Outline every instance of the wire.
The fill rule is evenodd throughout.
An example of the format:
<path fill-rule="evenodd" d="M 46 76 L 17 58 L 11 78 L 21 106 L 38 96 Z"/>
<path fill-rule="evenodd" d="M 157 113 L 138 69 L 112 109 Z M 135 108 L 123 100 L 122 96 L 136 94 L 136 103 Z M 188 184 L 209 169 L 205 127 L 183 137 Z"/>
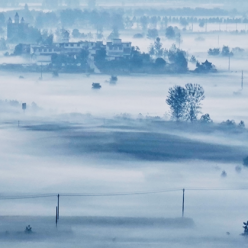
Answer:
<path fill-rule="evenodd" d="M 89 196 L 94 197 L 94 196 L 98 197 L 105 196 L 124 196 L 141 195 L 156 194 L 165 193 L 179 191 L 181 191 L 181 189 L 171 189 L 169 190 L 158 191 L 142 192 L 138 192 L 124 193 L 126 192 L 120 193 L 111 193 L 95 194 L 61 194 L 61 196 L 85 196 L 85 197 Z"/>
<path fill-rule="evenodd" d="M 58 195 L 61 197 L 101 197 L 128 196 L 143 195 L 156 194 L 160 194 L 172 192 L 178 192 L 184 190 L 182 189 L 169 189 L 167 190 L 156 191 L 138 192 L 125 192 L 105 193 L 100 194 L 84 193 L 66 193 L 58 194 L 54 193 L 46 194 L 31 194 L 33 195 L 24 194 L 8 195 L 0 194 L 0 201 L 3 200 L 10 200 L 31 199 L 46 198 L 57 197 Z M 243 187 L 245 188 L 185 188 L 185 191 L 239 191 L 248 190 L 248 188 Z"/>

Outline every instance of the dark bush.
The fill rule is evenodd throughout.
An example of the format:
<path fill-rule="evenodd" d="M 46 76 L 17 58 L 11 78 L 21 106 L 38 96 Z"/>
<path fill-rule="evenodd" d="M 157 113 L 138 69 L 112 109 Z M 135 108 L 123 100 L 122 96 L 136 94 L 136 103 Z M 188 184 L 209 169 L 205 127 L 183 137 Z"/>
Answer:
<path fill-rule="evenodd" d="M 209 49 L 208 54 L 211 56 L 218 56 L 220 53 L 220 49 L 218 48 L 212 48 L 214 49 Z"/>
<path fill-rule="evenodd" d="M 162 58 L 157 58 L 155 61 L 155 66 L 160 68 L 165 66 L 166 65 L 166 61 Z"/>
<path fill-rule="evenodd" d="M 244 166 L 248 166 L 248 156 L 243 159 L 243 164 Z"/>
<path fill-rule="evenodd" d="M 201 116 L 200 121 L 200 122 L 205 123 L 213 123 L 212 119 L 211 119 L 209 114 L 205 114 Z"/>
<path fill-rule="evenodd" d="M 158 37 L 159 36 L 158 31 L 157 29 L 148 29 L 147 38 L 152 39 L 154 39 Z"/>
<path fill-rule="evenodd" d="M 144 37 L 143 34 L 138 33 L 134 35 L 133 38 L 136 39 L 140 39 Z"/>

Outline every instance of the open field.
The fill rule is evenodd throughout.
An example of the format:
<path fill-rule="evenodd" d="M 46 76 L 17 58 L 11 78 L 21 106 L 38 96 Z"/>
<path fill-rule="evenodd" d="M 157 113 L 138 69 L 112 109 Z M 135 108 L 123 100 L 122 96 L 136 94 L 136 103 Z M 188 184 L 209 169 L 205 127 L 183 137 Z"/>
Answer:
<path fill-rule="evenodd" d="M 0 100 L 16 100 L 29 105 L 26 111 L 0 102 L 0 246 L 6 248 L 46 247 L 50 248 L 65 247 L 159 247 L 202 247 L 206 248 L 219 247 L 227 248 L 246 247 L 248 238 L 240 235 L 243 231 L 242 223 L 248 219 L 247 212 L 248 187 L 247 183 L 248 171 L 242 164 L 243 158 L 248 155 L 248 134 L 247 129 L 224 127 L 219 124 L 227 119 L 234 120 L 238 123 L 242 120 L 248 125 L 247 105 L 248 89 L 247 44 L 245 35 L 220 34 L 218 44 L 218 34 L 200 34 L 205 40 L 200 42 L 195 40 L 199 34 L 183 34 L 181 48 L 201 62 L 207 59 L 217 67 L 219 73 L 209 74 L 166 74 L 162 75 L 140 74 L 118 75 L 118 82 L 113 85 L 108 82 L 110 75 L 60 74 L 58 78 L 53 78 L 51 74 L 43 73 L 43 80 L 38 80 L 41 74 L 0 71 Z M 209 113 L 215 124 L 205 125 L 198 123 L 177 123 L 170 120 L 170 111 L 165 101 L 170 87 L 189 83 L 199 84 L 204 88 L 206 98 L 202 103 L 202 114 Z M 228 71 L 228 58 L 207 56 L 208 49 L 224 45 L 244 48 L 245 52 L 231 58 L 231 70 Z M 120 37 L 124 40 L 130 40 L 143 51 L 147 51 L 151 40 L 133 40 L 133 32 L 123 32 Z M 57 202 L 56 194 L 60 194 L 60 218 L 57 229 L 55 223 L 55 209 Z M 182 189 L 186 189 L 185 196 L 185 218 L 182 220 Z M 29 235 L 24 233 L 25 227 L 30 224 L 35 232 Z M 98 82 L 103 86 L 100 90 L 92 90 L 92 82 Z M 163 46 L 169 49 L 173 42 L 162 38 Z M 244 70 L 244 88 L 241 92 L 241 70 Z M 23 60 L 10 58 L 8 62 L 23 63 Z M 192 71 L 196 66 L 189 62 L 189 67 Z M 6 62 L 4 57 L 0 57 L 0 63 Z M 36 103 L 39 107 L 32 107 L 32 102 Z"/>

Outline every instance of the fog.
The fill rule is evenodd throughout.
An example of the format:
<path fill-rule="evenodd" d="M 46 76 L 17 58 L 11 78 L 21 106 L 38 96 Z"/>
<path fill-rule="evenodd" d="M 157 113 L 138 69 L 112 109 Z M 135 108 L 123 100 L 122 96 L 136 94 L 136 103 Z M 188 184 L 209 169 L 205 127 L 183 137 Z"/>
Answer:
<path fill-rule="evenodd" d="M 247 103 L 248 89 L 247 50 L 246 33 L 234 34 L 236 30 L 247 30 L 246 23 L 230 24 L 208 24 L 207 30 L 195 23 L 192 31 L 181 31 L 181 43 L 165 38 L 163 31 L 159 31 L 162 47 L 168 50 L 174 44 L 185 52 L 189 70 L 184 73 L 149 73 L 117 72 L 118 81 L 110 84 L 111 73 L 78 72 L 66 73 L 59 70 L 57 76 L 45 70 L 46 64 L 42 65 L 44 70 L 41 75 L 42 68 L 29 72 L 26 66 L 32 62 L 31 56 L 13 56 L 15 45 L 8 44 L 8 57 L 3 50 L 0 55 L 0 217 L 0 246 L 5 248 L 44 247 L 52 248 L 63 247 L 214 247 L 239 247 L 248 245 L 242 224 L 247 221 L 248 178 L 248 167 L 243 165 L 243 160 L 248 154 L 248 129 L 238 125 L 242 121 L 248 126 Z M 176 85 L 184 87 L 188 83 L 202 85 L 205 94 L 197 121 L 175 121 L 166 100 L 170 89 Z M 230 11 L 235 6 L 229 1 L 166 1 L 138 1 L 134 4 L 129 1 L 98 1 L 95 9 L 105 9 L 152 7 L 175 8 L 188 7 L 219 8 Z M 153 40 L 148 38 L 136 39 L 132 37 L 141 31 L 140 27 L 118 31 L 121 39 L 140 49 L 141 53 L 147 53 Z M 209 56 L 209 48 L 220 48 L 224 46 L 241 47 L 243 51 L 230 57 L 230 71 L 228 56 Z M 207 60 L 215 65 L 217 72 L 195 73 L 196 63 L 189 62 L 192 55 L 201 63 Z M 21 0 L 16 6 L 1 6 L 3 11 L 17 10 L 25 5 Z M 41 1 L 28 1 L 34 10 L 48 11 L 40 7 Z M 83 25 L 78 29 L 82 33 L 95 32 L 90 25 Z M 214 123 L 203 123 L 199 118 L 204 114 L 209 114 Z M 59 218 L 56 226 L 56 209 L 59 193 Z M 112 30 L 105 28 L 103 32 L 103 42 Z M 80 1 L 80 9 L 88 5 L 87 1 Z M 99 83 L 102 88 L 94 89 L 91 83 Z M 226 120 L 234 120 L 236 125 L 227 125 Z M 28 225 L 32 226 L 32 232 L 24 232 Z M 69 41 L 78 42 L 81 38 L 72 37 Z M 243 70 L 243 90 L 240 84 Z M 27 103 L 27 109 L 22 109 L 22 103 Z M 238 6 L 239 16 L 244 11 Z M 72 33 L 74 25 L 67 29 Z M 6 39 L 4 31 L 1 36 Z M 22 69 L 15 66 L 24 65 Z"/>

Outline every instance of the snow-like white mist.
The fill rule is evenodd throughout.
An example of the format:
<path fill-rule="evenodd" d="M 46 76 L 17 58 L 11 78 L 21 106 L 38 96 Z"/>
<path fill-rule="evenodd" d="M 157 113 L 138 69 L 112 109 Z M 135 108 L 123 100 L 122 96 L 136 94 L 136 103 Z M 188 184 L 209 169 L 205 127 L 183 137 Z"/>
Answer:
<path fill-rule="evenodd" d="M 118 75 L 118 82 L 114 85 L 108 83 L 110 75 L 61 74 L 56 78 L 47 73 L 43 73 L 43 80 L 39 80 L 39 73 L 10 72 L 0 71 L 0 194 L 0 246 L 8 248 L 45 247 L 175 247 L 239 247 L 247 245 L 247 239 L 239 234 L 243 233 L 242 224 L 247 218 L 247 183 L 248 169 L 242 165 L 243 158 L 248 155 L 248 135 L 246 129 L 232 129 L 219 125 L 222 121 L 233 120 L 238 123 L 242 120 L 248 125 L 247 107 L 248 81 L 246 64 L 248 46 L 244 35 L 208 34 L 202 31 L 202 35 L 183 34 L 181 48 L 201 62 L 207 59 L 217 67 L 219 73 L 198 75 L 194 73 L 161 75 L 141 74 L 133 75 Z M 171 122 L 169 108 L 165 101 L 170 87 L 188 84 L 199 84 L 204 88 L 206 98 L 202 103 L 202 114 L 209 114 L 215 123 L 210 125 Z M 245 53 L 231 57 L 231 71 L 228 72 L 228 58 L 207 56 L 208 48 L 224 46 L 245 48 Z M 121 39 L 130 41 L 142 51 L 146 51 L 151 43 L 149 39 L 138 40 L 133 38 L 134 32 L 122 32 Z M 0 57 L 0 63 L 27 63 L 22 58 Z M 60 194 L 60 218 L 56 229 L 55 223 L 55 208 L 57 204 L 56 194 Z M 185 188 L 185 217 L 181 219 L 183 190 Z M 24 234 L 26 225 L 31 225 L 34 233 L 29 236 Z M 102 88 L 94 91 L 91 86 L 93 82 L 101 83 Z M 173 42 L 161 38 L 163 44 L 168 50 Z M 241 70 L 244 70 L 244 88 L 241 92 Z M 222 25 L 222 29 L 235 30 L 236 27 Z M 26 112 L 21 109 L 21 103 L 28 103 Z M 6 197 L 21 198 L 27 195 L 31 197 L 24 199 L 6 199 Z M 195 69 L 195 64 L 189 63 L 189 69 Z M 207 29 L 212 30 L 217 27 L 209 25 Z M 238 29 L 246 29 L 240 24 Z M 45 195 L 40 199 L 35 196 Z"/>

